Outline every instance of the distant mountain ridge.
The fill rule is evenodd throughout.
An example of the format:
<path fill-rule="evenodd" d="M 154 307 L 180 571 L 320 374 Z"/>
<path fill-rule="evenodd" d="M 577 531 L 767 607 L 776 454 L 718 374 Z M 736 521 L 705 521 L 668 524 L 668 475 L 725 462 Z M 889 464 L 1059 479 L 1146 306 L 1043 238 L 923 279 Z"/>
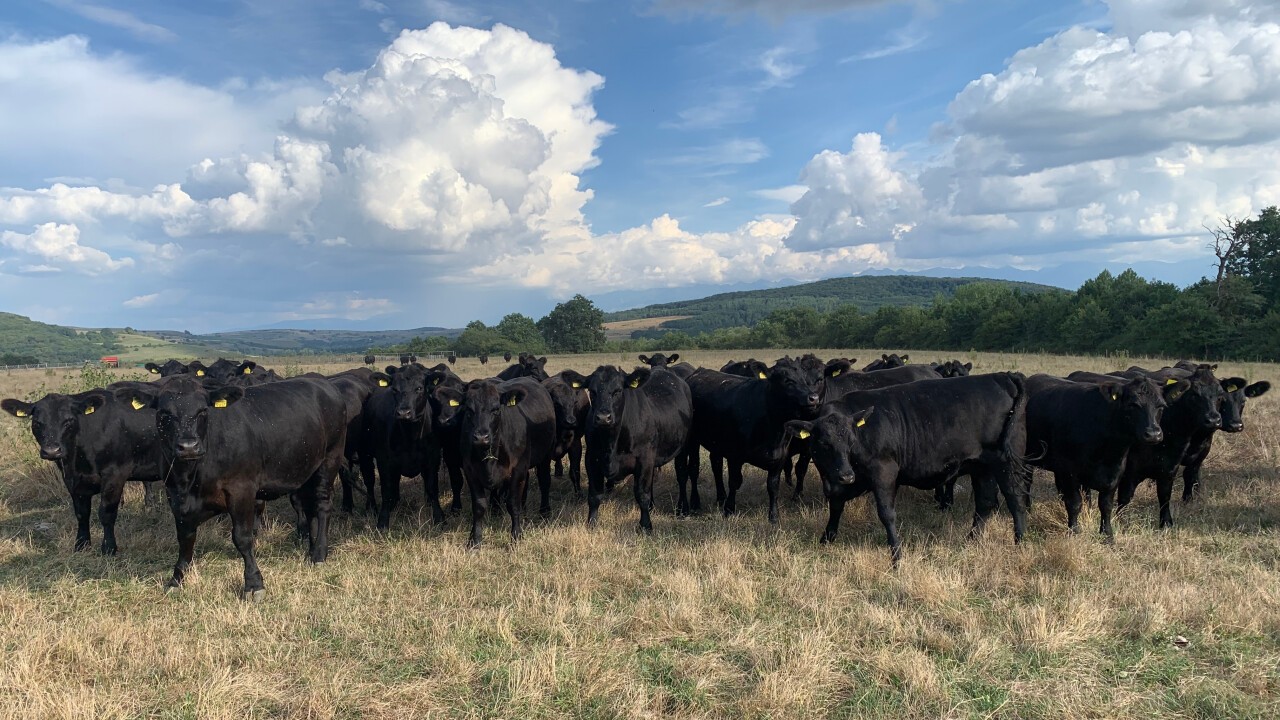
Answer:
<path fill-rule="evenodd" d="M 658 331 L 678 330 L 691 334 L 714 331 L 721 328 L 753 325 L 776 310 L 802 306 L 825 312 L 843 305 L 854 305 L 864 312 L 872 312 L 883 306 L 922 306 L 931 304 L 936 296 L 952 297 L 960 286 L 976 283 L 996 283 L 1029 293 L 1070 292 L 1064 289 L 1035 283 L 970 277 L 951 278 L 908 275 L 845 277 L 783 287 L 723 293 L 698 299 L 656 304 L 630 310 L 606 313 L 604 322 L 611 323 L 649 318 L 681 317 L 661 322 L 655 329 L 643 331 L 646 336 Z"/>

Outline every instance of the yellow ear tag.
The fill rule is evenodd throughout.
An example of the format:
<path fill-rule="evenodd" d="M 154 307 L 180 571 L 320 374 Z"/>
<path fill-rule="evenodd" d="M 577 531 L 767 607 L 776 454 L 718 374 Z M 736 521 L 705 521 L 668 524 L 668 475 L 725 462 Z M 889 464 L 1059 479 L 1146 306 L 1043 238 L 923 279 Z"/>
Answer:
<path fill-rule="evenodd" d="M 1114 392 L 1111 396 L 1111 400 L 1113 401 L 1118 400 L 1118 394 L 1114 394 Z"/>
<path fill-rule="evenodd" d="M 837 369 L 832 372 L 831 377 L 835 377 L 839 376 L 842 372 L 842 370 L 841 369 Z"/>
<path fill-rule="evenodd" d="M 573 382 L 571 385 L 572 388 L 577 389 L 581 388 L 581 383 L 577 382 Z"/>
<path fill-rule="evenodd" d="M 87 415 L 92 414 L 95 412 L 95 408 L 92 406 L 87 406 L 85 409 L 83 414 Z"/>
<path fill-rule="evenodd" d="M 639 380 L 637 379 L 633 379 L 629 385 L 630 388 L 638 388 L 639 384 Z"/>
<path fill-rule="evenodd" d="M 248 367 L 247 367 L 243 370 L 243 374 L 247 375 L 252 373 L 252 368 Z"/>
<path fill-rule="evenodd" d="M 135 410 L 139 410 L 145 407 L 145 404 L 136 398 L 132 398 L 131 405 Z"/>
<path fill-rule="evenodd" d="M 25 411 L 21 410 L 16 410 L 15 412 L 15 416 L 18 417 L 27 417 L 28 415 L 29 414 Z"/>
<path fill-rule="evenodd" d="M 159 374 L 159 370 L 153 368 L 148 371 L 152 374 Z"/>
<path fill-rule="evenodd" d="M 867 419 L 863 418 L 856 423 L 855 427 L 861 427 L 865 425 L 866 424 L 866 420 Z"/>
<path fill-rule="evenodd" d="M 758 373 L 758 378 L 763 380 L 767 378 L 767 374 L 763 372 L 759 372 L 761 373 Z"/>
<path fill-rule="evenodd" d="M 805 430 L 801 430 L 798 434 L 799 439 L 808 439 L 811 435 L 810 431 Z"/>
<path fill-rule="evenodd" d="M 205 374 L 204 370 L 197 370 L 196 373 L 197 376 L 200 377 L 204 376 Z"/>
<path fill-rule="evenodd" d="M 454 399 L 450 399 L 448 402 L 448 406 L 451 407 L 456 407 L 460 406 L 460 402 L 459 401 Z"/>
<path fill-rule="evenodd" d="M 434 386 L 439 385 L 440 381 L 441 382 L 440 378 L 433 378 L 432 381 L 432 385 Z"/>
<path fill-rule="evenodd" d="M 1178 380 L 1174 378 L 1168 378 L 1166 381 L 1166 385 L 1172 385 L 1177 384 Z"/>
<path fill-rule="evenodd" d="M 390 386 L 388 381 L 383 379 L 379 379 L 378 382 L 378 386 L 381 387 L 386 387 Z"/>
<path fill-rule="evenodd" d="M 517 403 L 516 397 L 512 396 L 507 402 L 507 406 L 515 406 Z"/>
<path fill-rule="evenodd" d="M 225 399 L 216 399 L 213 403 L 213 407 L 218 408 L 226 408 L 228 405 L 228 401 Z"/>
<path fill-rule="evenodd" d="M 1226 389 L 1227 393 L 1234 392 L 1239 388 L 1235 385 L 1228 385 Z"/>

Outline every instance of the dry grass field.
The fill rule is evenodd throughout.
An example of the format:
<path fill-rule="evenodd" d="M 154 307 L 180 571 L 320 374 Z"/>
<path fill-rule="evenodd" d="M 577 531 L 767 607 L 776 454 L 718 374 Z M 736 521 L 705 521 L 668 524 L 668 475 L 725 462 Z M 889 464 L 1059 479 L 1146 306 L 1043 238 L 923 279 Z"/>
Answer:
<path fill-rule="evenodd" d="M 686 319 L 689 315 L 664 316 L 611 322 L 603 325 L 607 339 L 616 340 L 630 339 L 632 333 L 638 330 L 647 330 L 660 328 L 664 322 Z"/>
<path fill-rule="evenodd" d="M 240 602 L 241 564 L 224 521 L 202 526 L 194 572 L 179 592 L 163 594 L 176 552 L 170 513 L 143 508 L 140 488 L 130 488 L 119 519 L 120 556 L 72 552 L 74 524 L 60 479 L 40 460 L 26 423 L 0 415 L 0 718 L 423 718 L 427 717 L 808 718 L 1272 718 L 1280 716 L 1280 391 L 1249 403 L 1244 434 L 1220 437 L 1205 470 L 1202 496 L 1188 505 L 1175 498 L 1175 530 L 1159 531 L 1150 483 L 1119 519 L 1115 545 L 1101 543 L 1091 509 L 1082 520 L 1092 531 L 1071 537 L 1049 477 L 1038 476 L 1028 539 L 1014 547 L 1007 515 L 994 520 L 983 540 L 967 542 L 972 501 L 962 482 L 954 510 L 939 512 L 928 493 L 905 489 L 898 508 L 905 560 L 892 571 L 882 529 L 867 498 L 851 505 L 834 546 L 816 543 L 826 516 L 819 485 L 812 475 L 803 501 L 784 501 L 778 528 L 765 521 L 763 473 L 749 470 L 738 517 L 673 518 L 674 481 L 669 467 L 658 478 L 654 535 L 638 536 L 632 493 L 622 488 L 602 507 L 600 528 L 584 528 L 585 503 L 572 498 L 567 479 L 555 480 L 554 518 L 534 524 L 514 547 L 498 513 L 479 552 L 465 552 L 466 512 L 434 530 L 416 482 L 408 482 L 390 534 L 379 535 L 370 517 L 336 514 L 329 563 L 312 567 L 294 541 L 288 502 L 274 502 L 257 544 L 268 596 L 260 605 Z M 1109 370 L 1158 360 L 977 354 L 975 372 Z M 78 379 L 31 370 L 0 376 L 0 397 L 21 396 Z M 552 357 L 547 368 L 589 371 L 602 362 L 635 365 L 633 356 Z M 1227 364 L 1221 372 L 1280 382 L 1280 366 Z M 688 352 L 688 361 L 718 368 L 731 354 Z M 283 359 L 268 365 L 302 371 L 340 369 Z M 456 369 L 466 378 L 482 374 L 477 361 L 461 359 Z M 872 351 L 820 351 L 869 359 Z M 938 353 L 912 352 L 912 360 L 941 359 Z M 704 466 L 703 497 L 715 497 Z M 755 352 L 770 361 L 782 351 Z"/>

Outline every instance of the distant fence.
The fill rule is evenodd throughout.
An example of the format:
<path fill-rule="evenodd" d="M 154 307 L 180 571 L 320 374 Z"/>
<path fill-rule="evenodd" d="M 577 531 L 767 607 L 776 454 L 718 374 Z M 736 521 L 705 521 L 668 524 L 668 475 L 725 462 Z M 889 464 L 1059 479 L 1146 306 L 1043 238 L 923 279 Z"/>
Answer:
<path fill-rule="evenodd" d="M 74 363 L 46 363 L 24 364 L 0 366 L 0 371 L 32 369 L 76 369 L 84 367 L 86 365 L 96 365 L 100 364 L 92 361 L 85 361 Z"/>

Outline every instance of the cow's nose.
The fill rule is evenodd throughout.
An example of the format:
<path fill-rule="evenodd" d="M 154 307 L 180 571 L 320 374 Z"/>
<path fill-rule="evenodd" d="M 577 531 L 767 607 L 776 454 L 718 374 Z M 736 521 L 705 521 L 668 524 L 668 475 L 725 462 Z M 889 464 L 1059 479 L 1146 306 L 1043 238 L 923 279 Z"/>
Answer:
<path fill-rule="evenodd" d="M 1217 428 L 1222 426 L 1222 418 L 1220 414 L 1214 414 L 1208 417 L 1208 421 L 1211 427 Z"/>
<path fill-rule="evenodd" d="M 198 439 L 182 439 L 176 442 L 176 448 L 180 456 L 185 457 L 193 457 L 202 454 L 200 450 L 200 443 Z"/>
<path fill-rule="evenodd" d="M 1229 432 L 1239 432 L 1243 430 L 1244 426 L 1242 422 L 1234 422 L 1224 425 L 1223 429 Z"/>
<path fill-rule="evenodd" d="M 818 393 L 812 393 L 808 395 L 808 401 L 810 405 L 815 405 L 819 402 L 821 398 Z"/>
<path fill-rule="evenodd" d="M 412 418 L 412 411 L 409 409 L 397 409 L 397 418 L 403 420 L 408 420 Z"/>
<path fill-rule="evenodd" d="M 605 426 L 611 425 L 613 421 L 613 414 L 609 412 L 596 413 L 596 420 L 598 424 Z"/>
<path fill-rule="evenodd" d="M 62 459 L 64 455 L 62 448 L 58 446 L 41 446 L 39 451 L 41 459 L 50 460 L 55 460 Z"/>
<path fill-rule="evenodd" d="M 490 434 L 487 432 L 477 432 L 473 434 L 473 442 L 478 445 L 487 446 L 490 442 Z"/>
<path fill-rule="evenodd" d="M 1161 442 L 1163 438 L 1163 433 L 1161 429 L 1158 428 L 1153 430 L 1149 430 L 1144 434 L 1143 438 L 1147 443 L 1151 443 L 1153 444 Z"/>

